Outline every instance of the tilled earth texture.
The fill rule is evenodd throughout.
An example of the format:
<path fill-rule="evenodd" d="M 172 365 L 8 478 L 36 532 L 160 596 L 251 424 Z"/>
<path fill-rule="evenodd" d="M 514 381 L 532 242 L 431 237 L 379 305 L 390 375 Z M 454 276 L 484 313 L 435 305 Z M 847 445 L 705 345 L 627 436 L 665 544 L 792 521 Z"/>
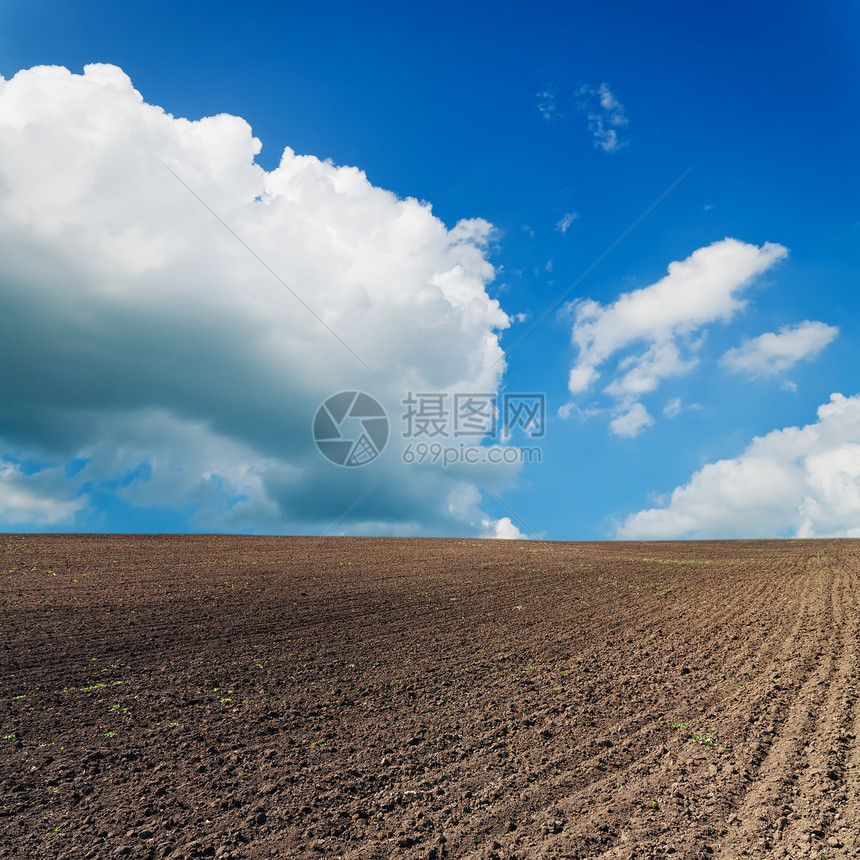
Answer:
<path fill-rule="evenodd" d="M 860 541 L 558 543 L 400 539 L 0 535 L 0 858 L 549 858 L 860 857 L 860 759 L 858 694 Z"/>

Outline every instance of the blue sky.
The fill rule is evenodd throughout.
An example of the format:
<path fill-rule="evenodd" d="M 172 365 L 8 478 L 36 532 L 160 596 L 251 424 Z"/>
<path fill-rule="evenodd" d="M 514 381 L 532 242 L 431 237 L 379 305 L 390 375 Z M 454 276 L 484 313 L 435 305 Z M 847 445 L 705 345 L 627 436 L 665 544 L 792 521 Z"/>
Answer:
<path fill-rule="evenodd" d="M 857 60 L 860 14 L 854 4 L 537 4 L 185 4 L 31 3 L 0 5 L 0 531 L 224 532 L 524 536 L 565 539 L 860 535 L 860 365 Z M 404 438 L 403 402 L 409 391 L 446 396 L 536 394 L 546 397 L 544 435 L 455 436 L 452 414 L 436 438 Z M 371 463 L 357 468 L 333 465 L 313 446 L 313 416 L 329 394 L 364 390 L 382 403 L 391 420 L 388 444 Z M 538 446 L 541 462 L 416 464 L 405 451 L 436 442 L 451 456 Z M 348 440 L 363 427 L 360 416 L 342 426 Z"/>

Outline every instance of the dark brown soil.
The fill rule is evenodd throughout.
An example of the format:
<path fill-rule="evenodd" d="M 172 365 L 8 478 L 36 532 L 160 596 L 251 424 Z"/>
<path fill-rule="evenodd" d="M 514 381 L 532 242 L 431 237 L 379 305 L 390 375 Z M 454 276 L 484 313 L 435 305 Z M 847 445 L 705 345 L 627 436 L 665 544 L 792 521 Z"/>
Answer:
<path fill-rule="evenodd" d="M 0 858 L 333 858 L 860 857 L 860 821 L 858 541 L 552 544 L 445 540 L 0 535 Z"/>

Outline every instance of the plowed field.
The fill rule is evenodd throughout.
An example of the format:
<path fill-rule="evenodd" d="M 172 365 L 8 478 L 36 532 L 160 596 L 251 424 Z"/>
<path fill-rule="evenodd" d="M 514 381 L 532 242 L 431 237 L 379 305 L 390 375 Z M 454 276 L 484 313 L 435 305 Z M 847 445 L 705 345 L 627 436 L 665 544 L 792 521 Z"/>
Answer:
<path fill-rule="evenodd" d="M 860 543 L 853 541 L 634 543 L 551 543 L 446 540 L 0 535 L 0 858 L 335 858 L 860 857 L 860 712 L 858 708 Z"/>

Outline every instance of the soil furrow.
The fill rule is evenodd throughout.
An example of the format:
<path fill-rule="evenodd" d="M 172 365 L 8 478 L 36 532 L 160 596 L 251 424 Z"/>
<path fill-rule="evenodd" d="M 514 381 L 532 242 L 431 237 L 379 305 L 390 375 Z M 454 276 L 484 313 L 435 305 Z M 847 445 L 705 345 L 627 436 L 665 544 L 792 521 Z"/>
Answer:
<path fill-rule="evenodd" d="M 129 857 L 144 860 L 305 858 L 532 860 L 544 858 L 860 857 L 860 710 L 856 689 L 860 671 L 860 544 L 856 541 L 752 541 L 561 544 L 489 541 L 193 536 L 1 536 L 0 554 L 0 859 Z"/>

